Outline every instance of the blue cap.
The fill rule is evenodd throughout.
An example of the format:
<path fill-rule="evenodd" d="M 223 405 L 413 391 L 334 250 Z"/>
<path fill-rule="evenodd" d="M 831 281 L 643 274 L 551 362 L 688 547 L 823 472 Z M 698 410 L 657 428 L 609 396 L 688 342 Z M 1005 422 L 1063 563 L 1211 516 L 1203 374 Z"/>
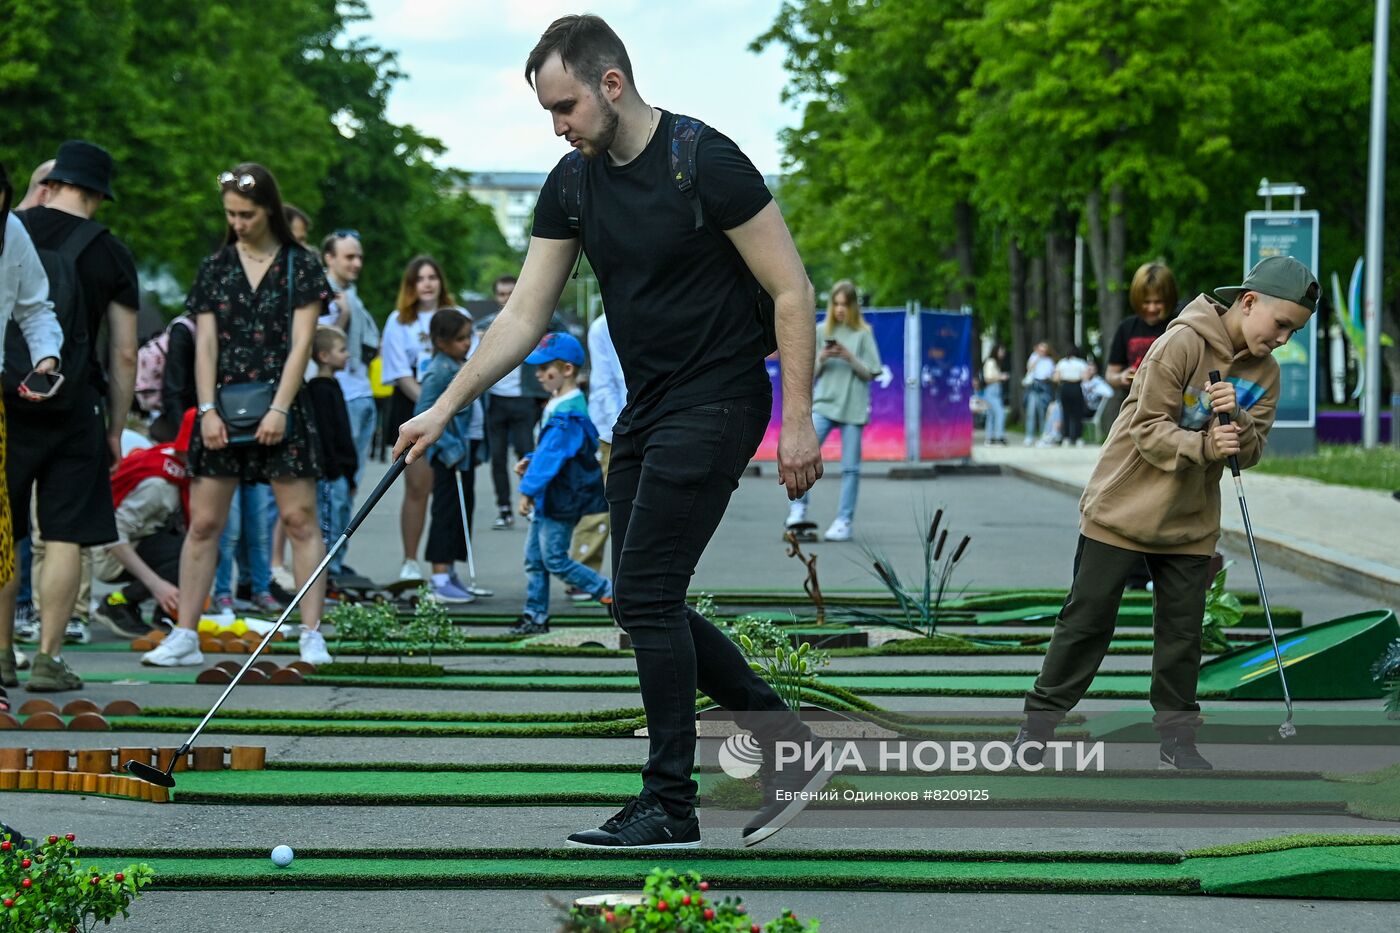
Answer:
<path fill-rule="evenodd" d="M 583 366 L 585 361 L 585 352 L 580 342 L 570 334 L 561 332 L 552 332 L 546 334 L 532 353 L 526 357 L 525 362 L 534 365 L 540 365 L 555 361 L 562 361 L 578 366 Z"/>

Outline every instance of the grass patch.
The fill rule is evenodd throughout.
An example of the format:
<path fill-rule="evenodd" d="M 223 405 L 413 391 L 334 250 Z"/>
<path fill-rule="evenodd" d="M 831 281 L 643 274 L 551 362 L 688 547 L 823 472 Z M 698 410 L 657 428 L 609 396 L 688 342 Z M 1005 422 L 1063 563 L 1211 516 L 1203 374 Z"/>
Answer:
<path fill-rule="evenodd" d="M 1400 451 L 1390 447 L 1371 449 L 1350 445 L 1321 445 L 1314 455 L 1295 457 L 1266 457 L 1254 468 L 1266 474 L 1297 476 L 1332 484 L 1387 491 L 1400 489 Z"/>

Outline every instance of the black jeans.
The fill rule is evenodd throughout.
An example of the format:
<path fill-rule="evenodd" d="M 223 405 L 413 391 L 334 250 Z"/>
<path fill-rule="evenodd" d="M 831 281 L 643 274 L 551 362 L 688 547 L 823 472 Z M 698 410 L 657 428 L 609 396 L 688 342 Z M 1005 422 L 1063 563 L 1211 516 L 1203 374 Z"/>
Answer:
<path fill-rule="evenodd" d="M 160 577 L 170 583 L 178 585 L 180 556 L 185 537 L 185 532 L 168 522 L 151 535 L 136 542 L 134 546 L 137 555 Z M 118 580 L 129 581 L 122 591 L 124 598 L 134 607 L 152 597 L 150 590 L 128 572 L 124 572 Z"/>
<path fill-rule="evenodd" d="M 1091 684 L 1110 646 L 1125 584 L 1130 573 L 1146 561 L 1154 580 L 1152 671 L 1150 693 L 1155 728 L 1165 738 L 1193 737 L 1199 722 L 1196 698 L 1202 653 L 1201 640 L 1206 593 L 1211 581 L 1209 556 L 1143 553 L 1098 542 L 1080 535 L 1077 546 L 1073 585 L 1057 620 L 1042 669 L 1031 690 L 1025 696 L 1024 711 L 1046 726 L 1056 724 L 1078 703 Z"/>
<path fill-rule="evenodd" d="M 431 521 L 424 556 L 431 564 L 449 564 L 467 559 L 467 539 L 472 525 L 475 501 L 474 492 L 475 469 L 460 471 L 432 463 L 433 483 L 430 508 Z M 475 463 L 475 452 L 479 441 L 472 441 L 471 462 Z M 466 528 L 464 533 L 462 509 L 463 501 L 465 505 Z M 457 489 L 460 484 L 465 499 L 459 501 Z"/>
<path fill-rule="evenodd" d="M 1063 438 L 1067 443 L 1081 440 L 1086 411 L 1081 384 L 1076 382 L 1061 382 L 1059 396 L 1062 410 L 1063 424 Z"/>
<path fill-rule="evenodd" d="M 762 678 L 752 671 L 734 643 L 684 602 L 695 568 L 767 427 L 772 398 L 761 397 L 726 400 L 669 413 L 648 427 L 629 433 L 615 433 L 606 485 L 611 517 L 615 618 L 632 640 L 649 733 L 649 757 L 642 774 L 644 784 L 673 815 L 686 815 L 693 806 L 698 786 L 692 779 L 696 742 L 695 702 L 697 689 L 736 715 L 735 720 L 764 741 L 805 741 L 811 734 L 794 715 L 772 716 L 787 711 L 784 703 Z"/>
<path fill-rule="evenodd" d="M 534 429 L 539 419 L 541 409 L 535 398 L 524 396 L 515 398 L 490 396 L 486 417 L 487 438 L 490 450 L 493 483 L 498 510 L 511 508 L 511 487 L 508 463 L 508 446 L 514 449 L 517 459 L 532 452 L 534 448 Z"/>

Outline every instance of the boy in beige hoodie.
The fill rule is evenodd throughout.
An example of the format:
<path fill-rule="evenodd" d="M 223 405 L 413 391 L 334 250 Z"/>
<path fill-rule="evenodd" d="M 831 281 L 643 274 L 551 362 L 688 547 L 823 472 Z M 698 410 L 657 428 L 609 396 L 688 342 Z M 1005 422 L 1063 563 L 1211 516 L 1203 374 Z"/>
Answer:
<path fill-rule="evenodd" d="M 1109 647 L 1127 575 L 1145 557 L 1154 581 L 1154 644 L 1150 695 L 1163 768 L 1211 769 L 1194 745 L 1199 720 L 1196 696 L 1201 656 L 1201 635 L 1210 564 L 1220 532 L 1220 484 L 1224 463 L 1234 454 L 1245 469 L 1260 461 L 1278 403 L 1279 367 L 1271 354 L 1305 326 L 1315 308 L 1320 287 L 1308 268 L 1291 257 L 1271 257 L 1258 262 L 1240 286 L 1215 290 L 1224 305 L 1204 293 L 1192 301 L 1154 344 L 1143 361 L 1080 502 L 1081 522 L 1072 588 L 1058 618 L 1041 673 L 1024 700 L 1027 717 L 1015 745 L 1028 764 L 1038 764 L 1057 724 L 1087 691 Z M 1221 382 L 1209 382 L 1214 369 L 1223 373 Z M 1220 424 L 1220 413 L 1230 414 L 1231 424 Z"/>

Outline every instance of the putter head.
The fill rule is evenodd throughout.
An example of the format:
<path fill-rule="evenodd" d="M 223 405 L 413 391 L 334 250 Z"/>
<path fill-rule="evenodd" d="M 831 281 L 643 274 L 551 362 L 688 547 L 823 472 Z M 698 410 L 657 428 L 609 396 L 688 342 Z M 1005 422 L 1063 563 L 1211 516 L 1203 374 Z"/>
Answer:
<path fill-rule="evenodd" d="M 1278 731 L 1281 738 L 1286 739 L 1294 738 L 1298 731 L 1290 719 L 1281 724 Z"/>
<path fill-rule="evenodd" d="M 170 788 L 175 786 L 175 781 L 172 775 L 168 772 L 139 761 L 129 760 L 123 766 L 126 771 L 133 776 L 146 782 L 165 787 Z"/>

